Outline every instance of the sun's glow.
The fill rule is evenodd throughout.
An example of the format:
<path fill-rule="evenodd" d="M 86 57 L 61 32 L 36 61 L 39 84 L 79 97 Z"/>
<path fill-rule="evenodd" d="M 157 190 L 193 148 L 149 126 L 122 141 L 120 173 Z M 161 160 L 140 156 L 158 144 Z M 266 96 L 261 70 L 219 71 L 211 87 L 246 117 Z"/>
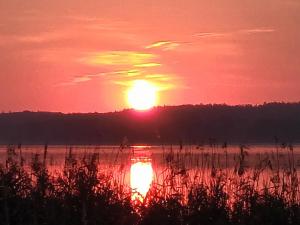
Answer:
<path fill-rule="evenodd" d="M 127 99 L 130 106 L 131 107 L 137 110 L 147 110 L 151 108 L 156 104 L 157 98 L 157 88 L 151 83 L 145 80 L 136 80 L 129 89 L 127 93 Z"/>
<path fill-rule="evenodd" d="M 132 198 L 132 200 L 143 200 L 150 188 L 153 178 L 153 170 L 152 165 L 150 161 L 138 161 L 131 165 L 130 176 L 130 184 L 133 191 Z"/>

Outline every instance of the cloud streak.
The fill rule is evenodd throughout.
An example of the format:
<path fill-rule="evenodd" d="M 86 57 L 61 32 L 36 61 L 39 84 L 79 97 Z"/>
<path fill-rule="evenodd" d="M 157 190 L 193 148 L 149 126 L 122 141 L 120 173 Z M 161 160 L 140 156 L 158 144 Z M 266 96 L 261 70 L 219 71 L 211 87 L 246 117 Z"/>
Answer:
<path fill-rule="evenodd" d="M 83 63 L 96 66 L 98 65 L 119 66 L 126 66 L 147 65 L 151 65 L 151 63 L 156 63 L 154 62 L 157 57 L 156 55 L 149 53 L 140 52 L 132 51 L 108 51 L 106 52 L 92 53 L 87 56 L 79 60 Z"/>
<path fill-rule="evenodd" d="M 102 52 L 90 53 L 83 57 L 79 61 L 84 64 L 94 66 L 101 68 L 105 68 L 109 72 L 104 72 L 92 75 L 86 75 L 79 77 L 74 78 L 73 80 L 64 84 L 64 85 L 77 84 L 90 81 L 95 78 L 101 77 L 106 80 L 115 84 L 125 86 L 129 86 L 133 80 L 139 79 L 143 79 L 148 80 L 152 82 L 157 86 L 159 90 L 166 90 L 175 87 L 175 84 L 171 84 L 174 80 L 174 75 L 167 73 L 163 70 L 163 65 L 160 61 L 160 57 L 155 54 L 147 52 L 135 51 L 106 51 Z M 165 48 L 169 45 L 174 43 L 168 42 L 169 43 L 163 42 L 158 43 L 152 45 L 147 48 L 159 48 L 163 47 Z"/>
<path fill-rule="evenodd" d="M 145 49 L 160 49 L 164 51 L 174 50 L 175 49 L 180 46 L 180 44 L 176 42 L 170 41 L 157 41 L 159 42 L 155 42 L 145 47 Z"/>
<path fill-rule="evenodd" d="M 239 31 L 240 33 L 253 34 L 266 33 L 270 33 L 275 32 L 275 29 L 269 28 L 258 28 L 254 29 L 244 29 Z"/>
<path fill-rule="evenodd" d="M 155 55 L 152 50 L 170 51 L 175 49 L 182 45 L 194 43 L 195 41 L 177 41 L 165 40 L 163 41 L 157 41 L 145 46 L 143 51 L 118 50 L 95 52 L 91 52 L 86 54 L 78 60 L 81 63 L 89 66 L 98 67 L 105 70 L 106 72 L 76 76 L 68 82 L 60 83 L 58 86 L 76 85 L 92 81 L 92 80 L 100 78 L 118 85 L 126 86 L 130 85 L 132 80 L 137 79 L 145 79 L 153 82 L 160 86 L 160 90 L 165 90 L 175 88 L 177 79 L 175 74 L 168 73 L 164 70 L 164 66 L 161 60 L 161 54 L 155 51 Z M 236 35 L 251 35 L 276 32 L 274 28 L 252 28 L 250 29 L 243 29 L 231 32 L 203 32 L 195 33 L 192 37 L 200 40 L 210 38 L 221 38 Z M 41 33 L 40 35 L 19 37 L 17 41 L 40 43 L 61 38 L 63 33 Z M 93 29 L 97 29 L 96 25 L 99 21 L 92 18 L 86 21 L 92 21 L 96 27 L 92 27 Z M 102 24 L 98 24 L 99 28 L 101 28 Z"/>
<path fill-rule="evenodd" d="M 244 29 L 228 32 L 201 32 L 193 34 L 192 37 L 201 38 L 219 38 L 226 37 L 234 35 L 245 35 L 254 34 L 267 33 L 271 33 L 276 31 L 275 29 L 271 28 L 264 28 L 259 27 L 259 28 Z"/>

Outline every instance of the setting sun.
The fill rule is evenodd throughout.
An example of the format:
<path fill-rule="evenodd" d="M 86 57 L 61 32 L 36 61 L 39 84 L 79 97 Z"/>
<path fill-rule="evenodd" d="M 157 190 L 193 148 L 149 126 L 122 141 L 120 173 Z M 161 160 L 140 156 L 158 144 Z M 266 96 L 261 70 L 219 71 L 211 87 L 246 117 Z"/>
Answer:
<path fill-rule="evenodd" d="M 146 110 L 151 108 L 156 104 L 157 98 L 157 88 L 151 83 L 145 80 L 136 80 L 129 89 L 127 93 L 127 99 L 129 106 L 137 110 Z"/>

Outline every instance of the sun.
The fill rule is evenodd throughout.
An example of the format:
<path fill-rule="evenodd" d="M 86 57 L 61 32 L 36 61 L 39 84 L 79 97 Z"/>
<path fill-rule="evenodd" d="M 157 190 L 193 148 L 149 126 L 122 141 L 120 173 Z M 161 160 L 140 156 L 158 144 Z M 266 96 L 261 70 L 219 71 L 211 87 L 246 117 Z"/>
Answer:
<path fill-rule="evenodd" d="M 130 88 L 128 89 L 127 94 L 127 99 L 129 106 L 137 110 L 147 110 L 151 108 L 156 104 L 157 98 L 157 88 L 151 83 L 145 80 L 135 80 Z"/>

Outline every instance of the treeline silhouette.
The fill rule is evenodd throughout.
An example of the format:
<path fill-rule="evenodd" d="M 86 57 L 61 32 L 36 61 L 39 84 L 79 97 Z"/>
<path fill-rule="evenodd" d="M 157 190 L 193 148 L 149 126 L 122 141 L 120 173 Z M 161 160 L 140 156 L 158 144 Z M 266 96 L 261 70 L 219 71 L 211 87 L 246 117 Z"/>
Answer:
<path fill-rule="evenodd" d="M 147 112 L 139 112 L 132 110 L 124 110 L 119 112 L 101 113 L 74 113 L 70 114 L 43 112 L 31 112 L 27 111 L 12 113 L 0 113 L 0 144 L 80 144 L 120 144 L 124 138 L 128 139 L 130 144 L 150 143 L 153 144 L 176 144 L 180 143 L 189 144 L 204 144 L 210 141 L 218 142 L 239 143 L 272 143 L 277 139 L 291 143 L 300 142 L 300 103 L 269 103 L 255 106 L 251 105 L 230 106 L 226 105 L 190 105 L 157 107 Z"/>

